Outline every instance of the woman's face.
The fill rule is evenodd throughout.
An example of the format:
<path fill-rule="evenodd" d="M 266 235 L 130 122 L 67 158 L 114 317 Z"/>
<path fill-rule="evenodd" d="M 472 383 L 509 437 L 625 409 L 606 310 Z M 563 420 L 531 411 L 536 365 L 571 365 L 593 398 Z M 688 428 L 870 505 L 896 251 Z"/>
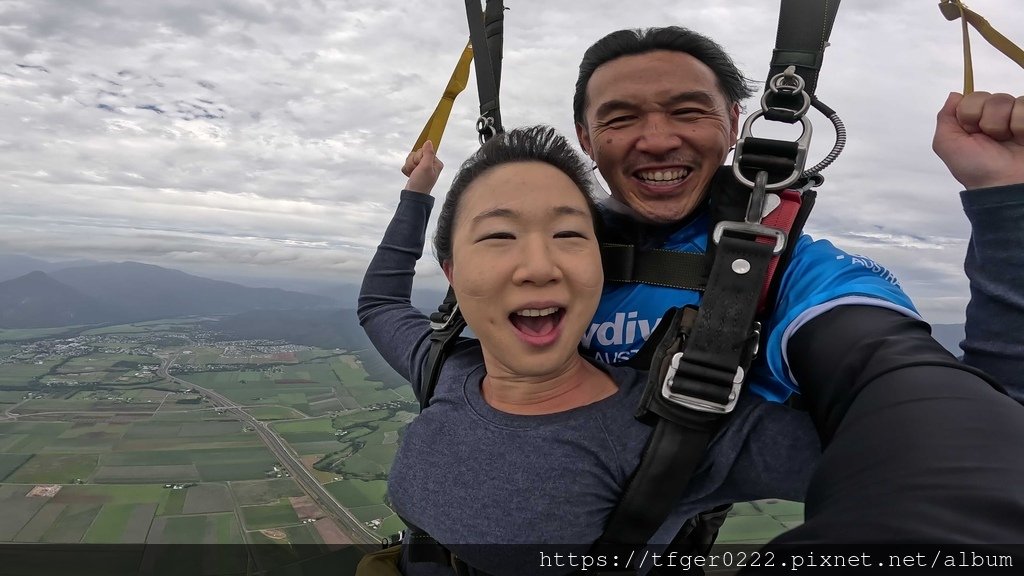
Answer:
<path fill-rule="evenodd" d="M 565 173 L 543 162 L 517 162 L 492 168 L 476 179 L 465 191 L 456 213 L 452 238 L 452 260 L 443 264 L 467 323 L 481 343 L 489 376 L 544 377 L 560 372 L 577 353 L 577 346 L 598 305 L 603 283 L 603 270 L 591 214 L 582 192 Z"/>

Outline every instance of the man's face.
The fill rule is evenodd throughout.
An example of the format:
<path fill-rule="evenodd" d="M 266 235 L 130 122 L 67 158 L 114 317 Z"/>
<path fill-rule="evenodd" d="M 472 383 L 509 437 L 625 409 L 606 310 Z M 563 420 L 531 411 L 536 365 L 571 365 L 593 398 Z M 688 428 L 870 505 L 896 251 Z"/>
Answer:
<path fill-rule="evenodd" d="M 584 126 L 577 124 L 577 133 L 584 150 L 591 156 L 610 187 L 612 196 L 628 205 L 645 218 L 658 222 L 678 221 L 691 213 L 703 200 L 710 182 L 735 142 L 738 128 L 739 104 L 729 105 L 711 69 L 695 58 L 682 52 L 660 50 L 611 60 L 598 67 L 588 83 Z"/>

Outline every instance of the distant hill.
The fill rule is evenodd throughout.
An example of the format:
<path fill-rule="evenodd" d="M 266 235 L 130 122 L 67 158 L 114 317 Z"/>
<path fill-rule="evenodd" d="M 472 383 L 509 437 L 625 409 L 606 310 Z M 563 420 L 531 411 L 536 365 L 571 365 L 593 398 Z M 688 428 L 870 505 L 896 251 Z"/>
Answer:
<path fill-rule="evenodd" d="M 68 262 L 51 262 L 26 256 L 13 254 L 0 254 L 0 282 L 2 282 L 23 276 L 34 271 L 49 272 L 73 266 L 89 265 L 96 264 L 96 262 L 86 261 L 81 260 Z"/>
<path fill-rule="evenodd" d="M 34 271 L 13 280 L 0 282 L 0 328 L 36 328 L 98 323 L 117 317 L 117 313 L 105 304 L 39 271 Z"/>
<path fill-rule="evenodd" d="M 3 296 L 3 328 L 47 327 L 88 323 L 126 322 L 195 315 L 231 314 L 261 309 L 298 309 L 321 308 L 332 304 L 331 298 L 272 288 L 254 288 L 195 276 L 176 270 L 132 262 L 123 262 L 71 267 L 53 271 L 48 274 L 33 272 L 15 279 L 0 283 L 0 292 Z"/>
<path fill-rule="evenodd" d="M 349 350 L 357 350 L 370 347 L 370 343 L 358 323 L 355 311 L 350 309 L 343 310 L 292 310 L 288 311 L 270 310 L 251 311 L 214 321 L 205 322 L 204 326 L 212 331 L 237 339 L 254 339 L 285 340 L 291 343 L 328 349 L 337 348 Z"/>
<path fill-rule="evenodd" d="M 959 344 L 965 337 L 965 331 L 964 324 L 932 324 L 932 336 L 948 350 L 959 358 L 964 352 L 960 349 Z"/>

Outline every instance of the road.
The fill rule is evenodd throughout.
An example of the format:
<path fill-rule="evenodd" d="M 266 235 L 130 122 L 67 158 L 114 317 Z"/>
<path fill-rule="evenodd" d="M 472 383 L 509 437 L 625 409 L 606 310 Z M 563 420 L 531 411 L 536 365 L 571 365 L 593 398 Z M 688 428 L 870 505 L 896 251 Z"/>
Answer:
<path fill-rule="evenodd" d="M 380 537 L 371 532 L 330 494 L 305 467 L 283 439 L 264 422 L 259 421 L 231 400 L 216 392 L 169 374 L 168 369 L 179 355 L 172 355 L 161 366 L 158 375 L 179 385 L 197 390 L 216 407 L 223 408 L 254 429 L 270 450 L 298 484 L 325 512 L 335 519 L 340 527 L 350 535 L 356 544 L 379 544 Z"/>

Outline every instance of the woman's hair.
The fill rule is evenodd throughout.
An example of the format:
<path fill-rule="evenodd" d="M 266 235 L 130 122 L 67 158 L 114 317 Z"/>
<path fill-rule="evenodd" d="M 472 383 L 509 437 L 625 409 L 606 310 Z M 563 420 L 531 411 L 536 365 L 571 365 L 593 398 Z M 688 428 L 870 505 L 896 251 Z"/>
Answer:
<path fill-rule="evenodd" d="M 591 179 L 590 168 L 565 137 L 549 126 L 539 125 L 518 128 L 495 135 L 462 164 L 452 183 L 441 209 L 434 237 L 434 251 L 439 262 L 443 263 L 452 259 L 452 239 L 454 223 L 460 201 L 469 185 L 488 170 L 506 164 L 521 162 L 543 162 L 558 169 L 572 180 L 585 198 L 596 228 L 597 208 L 590 193 Z"/>

